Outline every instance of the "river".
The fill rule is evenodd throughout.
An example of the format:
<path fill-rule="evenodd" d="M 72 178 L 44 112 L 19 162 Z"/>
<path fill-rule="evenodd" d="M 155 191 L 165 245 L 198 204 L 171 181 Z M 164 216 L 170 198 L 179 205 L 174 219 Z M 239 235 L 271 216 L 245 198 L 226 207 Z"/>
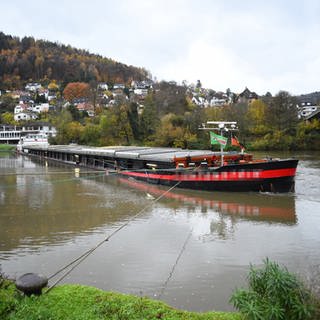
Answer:
<path fill-rule="evenodd" d="M 210 192 L 176 189 L 166 193 L 160 200 L 154 201 L 168 189 L 104 174 L 81 169 L 79 175 L 75 174 L 74 168 L 0 152 L 0 271 L 13 279 L 29 271 L 49 276 L 102 241 L 120 227 L 127 224 L 86 258 L 82 263 L 63 279 L 60 283 L 77 283 L 95 286 L 105 290 L 140 295 L 162 300 L 177 308 L 199 311 L 216 310 L 233 310 L 228 300 L 235 288 L 245 286 L 250 263 L 260 266 L 267 257 L 303 277 L 313 276 L 320 264 L 320 153 L 308 153 L 296 155 L 300 160 L 297 172 L 295 193 L 287 194 L 235 193 Z M 51 285 L 57 278 L 50 280 Z"/>

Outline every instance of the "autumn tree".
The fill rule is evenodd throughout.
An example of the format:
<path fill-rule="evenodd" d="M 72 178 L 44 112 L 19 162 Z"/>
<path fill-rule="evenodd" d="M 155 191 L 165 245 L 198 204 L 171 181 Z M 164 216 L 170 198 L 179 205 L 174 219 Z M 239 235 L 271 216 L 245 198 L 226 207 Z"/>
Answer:
<path fill-rule="evenodd" d="M 100 143 L 101 131 L 99 125 L 94 124 L 90 123 L 86 123 L 88 124 L 84 127 L 81 138 L 81 142 L 82 144 L 98 146 Z"/>
<path fill-rule="evenodd" d="M 138 104 L 133 102 L 129 104 L 127 113 L 128 115 L 128 119 L 131 127 L 134 140 L 136 141 L 140 139 L 140 132 L 139 121 L 138 108 Z"/>
<path fill-rule="evenodd" d="M 186 98 L 186 88 L 182 86 L 179 86 L 173 83 L 162 81 L 157 86 L 155 91 L 152 95 L 152 98 L 157 110 L 159 116 L 161 117 L 169 113 L 180 114 L 184 114 L 184 112 L 188 111 L 188 104 Z"/>
<path fill-rule="evenodd" d="M 82 98 L 88 98 L 90 94 L 90 88 L 89 84 L 81 82 L 70 82 L 72 83 L 68 83 L 63 92 L 63 95 L 66 100 L 70 102 L 71 102 L 75 99 Z"/>
<path fill-rule="evenodd" d="M 53 80 L 49 83 L 48 88 L 49 90 L 55 92 L 59 90 L 59 86 L 56 81 L 57 80 Z"/>
<path fill-rule="evenodd" d="M 9 112 L 13 112 L 16 104 L 17 104 L 18 101 L 11 96 L 12 95 L 7 94 L 0 96 L 0 113 Z"/>
<path fill-rule="evenodd" d="M 69 142 L 78 143 L 80 143 L 82 135 L 85 129 L 85 127 L 78 122 L 77 121 L 73 121 L 67 124 L 67 135 Z"/>
<path fill-rule="evenodd" d="M 297 135 L 297 143 L 299 144 L 299 148 L 301 149 L 310 150 L 320 150 L 320 120 L 316 119 L 314 119 L 310 121 L 302 121 L 298 124 Z"/>
<path fill-rule="evenodd" d="M 57 133 L 56 137 L 52 139 L 52 143 L 61 144 L 66 144 L 71 142 L 69 135 L 68 137 L 69 125 L 73 119 L 71 113 L 67 110 L 63 109 L 61 113 L 57 114 L 51 118 L 52 124 L 56 127 L 57 131 Z"/>
<path fill-rule="evenodd" d="M 197 141 L 197 136 L 191 132 L 184 122 L 184 117 L 170 113 L 162 117 L 160 124 L 157 128 L 155 136 L 154 144 L 157 146 L 164 146 L 173 147 L 188 148 Z"/>
<path fill-rule="evenodd" d="M 140 117 L 139 121 L 140 125 L 139 127 L 140 133 L 140 138 L 143 143 L 148 144 L 153 141 L 156 130 L 160 122 L 159 115 L 154 101 L 152 96 L 150 95 L 146 97 L 143 111 L 141 116 Z"/>
<path fill-rule="evenodd" d="M 281 91 L 273 97 L 267 107 L 266 120 L 269 126 L 275 130 L 282 131 L 295 129 L 298 122 L 297 109 L 296 107 L 297 103 L 296 99 L 289 94 L 289 93 L 285 91 Z"/>
<path fill-rule="evenodd" d="M 132 130 L 128 116 L 128 106 L 124 105 L 123 105 L 115 109 L 116 113 L 116 118 L 118 134 L 120 141 L 125 144 L 130 145 L 130 143 L 133 139 L 133 134 Z"/>
<path fill-rule="evenodd" d="M 14 117 L 13 113 L 9 112 L 5 112 L 0 115 L 0 123 L 1 123 L 9 125 L 15 125 L 16 123 L 15 119 L 14 121 Z"/>
<path fill-rule="evenodd" d="M 253 134 L 258 135 L 263 135 L 267 133 L 268 129 L 266 125 L 266 121 L 267 105 L 261 100 L 257 99 L 257 100 L 252 101 L 249 105 L 247 114 L 249 131 Z"/>

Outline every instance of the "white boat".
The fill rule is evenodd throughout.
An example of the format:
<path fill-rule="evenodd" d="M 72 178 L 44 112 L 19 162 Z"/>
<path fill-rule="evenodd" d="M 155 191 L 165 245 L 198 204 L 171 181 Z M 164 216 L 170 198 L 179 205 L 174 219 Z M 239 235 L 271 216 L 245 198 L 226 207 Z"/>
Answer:
<path fill-rule="evenodd" d="M 48 147 L 49 143 L 48 142 L 48 136 L 44 133 L 30 133 L 25 136 L 21 137 L 19 142 L 17 146 L 17 151 L 20 152 L 27 152 L 27 150 L 24 151 L 25 146 L 26 147 L 35 146 Z"/>

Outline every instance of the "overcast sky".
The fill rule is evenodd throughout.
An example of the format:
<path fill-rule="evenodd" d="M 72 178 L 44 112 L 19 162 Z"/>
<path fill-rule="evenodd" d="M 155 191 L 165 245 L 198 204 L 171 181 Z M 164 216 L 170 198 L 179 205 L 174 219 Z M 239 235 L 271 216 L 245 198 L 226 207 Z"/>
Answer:
<path fill-rule="evenodd" d="M 199 79 L 204 87 L 224 91 L 228 88 L 235 92 L 240 92 L 246 87 L 262 95 L 268 91 L 274 94 L 281 90 L 286 90 L 293 94 L 307 93 L 320 90 L 320 0 L 314 0 L 142 0 L 93 0 L 87 1 L 61 0 L 9 0 L 1 2 L 0 30 L 7 34 L 21 37 L 27 36 L 59 42 L 90 51 L 126 64 L 147 68 L 157 80 L 174 80 L 178 82 L 184 80 L 195 83 Z"/>

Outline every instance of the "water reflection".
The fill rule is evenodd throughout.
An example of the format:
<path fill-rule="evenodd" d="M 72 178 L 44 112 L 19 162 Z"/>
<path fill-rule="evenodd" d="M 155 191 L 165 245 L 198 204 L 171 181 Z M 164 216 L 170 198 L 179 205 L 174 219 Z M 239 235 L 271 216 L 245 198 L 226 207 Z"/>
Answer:
<path fill-rule="evenodd" d="M 154 199 L 164 194 L 160 202 L 162 206 L 172 209 L 171 217 L 187 221 L 196 237 L 205 241 L 211 241 L 218 238 L 224 240 L 232 238 L 237 222 L 246 219 L 253 221 L 291 225 L 297 223 L 294 198 L 289 196 L 250 194 L 210 193 L 176 189 L 170 192 L 164 187 L 151 185 L 133 180 L 114 177 L 108 177 L 95 174 L 82 175 L 77 180 L 74 176 L 74 171 L 70 169 L 70 174 L 62 175 L 57 178 L 51 168 L 49 173 L 45 174 L 46 167 L 41 167 L 37 169 L 37 175 L 10 175 L 2 177 L 2 182 L 0 186 L 0 231 L 3 244 L 1 250 L 8 253 L 12 250 L 19 248 L 28 248 L 36 251 L 42 245 L 55 245 L 69 241 L 72 237 L 83 234 L 94 233 L 124 222 L 146 206 L 150 206 L 150 194 Z"/>
<path fill-rule="evenodd" d="M 187 206 L 189 211 L 200 207 L 203 214 L 210 212 L 212 210 L 222 215 L 233 216 L 232 220 L 245 219 L 274 223 L 295 224 L 297 221 L 295 210 L 295 199 L 293 195 L 260 194 L 254 193 L 246 193 L 242 194 L 215 192 L 194 191 L 177 189 L 165 193 L 166 189 L 160 186 L 151 185 L 129 179 L 119 178 L 120 183 L 131 187 L 152 195 L 157 198 L 163 194 L 166 199 L 175 200 L 167 203 L 169 206 L 180 205 Z"/>
<path fill-rule="evenodd" d="M 53 246 L 70 241 L 76 236 L 86 235 L 90 233 L 99 233 L 99 229 L 104 230 L 105 226 L 110 227 L 127 219 L 132 213 L 126 208 L 131 208 L 134 213 L 140 210 L 144 203 L 132 197 L 125 190 L 119 192 L 117 185 L 108 185 L 100 174 L 94 173 L 83 173 L 80 178 L 76 178 L 72 168 L 59 165 L 41 166 L 27 158 L 8 155 L 0 159 L 0 248 L 4 258 L 16 253 L 23 254 L 32 251 L 36 251 L 45 246 Z"/>

